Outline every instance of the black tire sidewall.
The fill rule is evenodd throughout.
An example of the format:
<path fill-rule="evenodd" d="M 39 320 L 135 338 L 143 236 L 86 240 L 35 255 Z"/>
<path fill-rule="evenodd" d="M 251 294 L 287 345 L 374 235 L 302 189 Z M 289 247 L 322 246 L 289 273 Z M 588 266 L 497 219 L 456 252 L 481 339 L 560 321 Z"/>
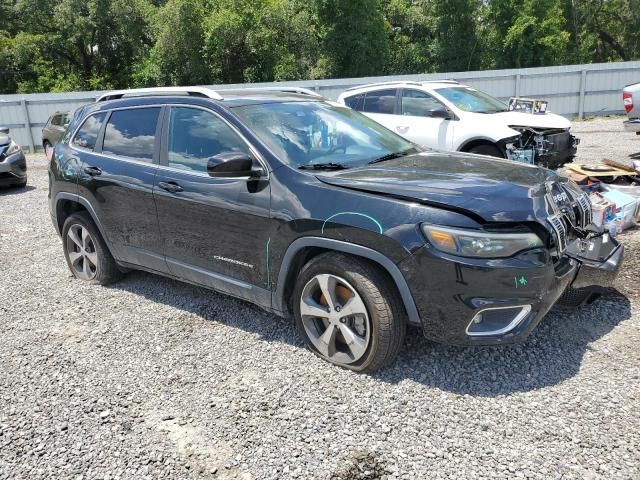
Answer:
<path fill-rule="evenodd" d="M 115 268 L 115 263 L 102 238 L 97 228 L 88 213 L 84 212 L 78 212 L 70 215 L 65 221 L 62 230 L 62 236 L 64 256 L 68 266 L 74 277 L 87 283 L 94 284 L 105 284 L 111 281 L 108 277 L 108 272 L 112 266 L 107 262 L 113 262 Z M 73 267 L 70 261 L 67 246 L 67 236 L 69 229 L 74 225 L 79 225 L 86 229 L 91 235 L 96 252 L 98 256 L 98 262 L 96 274 L 94 278 L 88 281 L 79 278 L 75 275 Z"/>
<path fill-rule="evenodd" d="M 324 360 L 344 368 L 356 371 L 366 370 L 369 365 L 374 362 L 379 345 L 380 324 L 376 309 L 368 295 L 363 292 L 359 285 L 360 279 L 350 271 L 337 265 L 333 257 L 324 255 L 322 261 L 313 261 L 305 266 L 299 274 L 293 294 L 293 309 L 296 326 L 305 343 L 312 352 Z M 318 274 L 331 274 L 344 279 L 357 291 L 366 307 L 369 315 L 371 332 L 369 344 L 365 353 L 361 359 L 351 364 L 344 364 L 335 362 L 325 357 L 319 353 L 310 340 L 302 323 L 300 311 L 300 299 L 304 288 L 311 279 Z M 376 285 L 379 291 L 381 286 Z M 374 284 L 373 280 L 369 279 Z"/>

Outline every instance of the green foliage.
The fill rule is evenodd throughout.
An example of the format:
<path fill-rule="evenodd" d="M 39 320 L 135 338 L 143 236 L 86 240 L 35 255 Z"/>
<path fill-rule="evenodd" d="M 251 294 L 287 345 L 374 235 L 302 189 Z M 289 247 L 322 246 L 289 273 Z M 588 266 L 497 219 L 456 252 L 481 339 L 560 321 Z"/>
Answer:
<path fill-rule="evenodd" d="M 575 63 L 640 59 L 640 0 L 0 0 L 0 69 L 0 93 L 119 88 L 143 86 L 257 82 L 471 70 L 490 68 L 517 68 Z"/>

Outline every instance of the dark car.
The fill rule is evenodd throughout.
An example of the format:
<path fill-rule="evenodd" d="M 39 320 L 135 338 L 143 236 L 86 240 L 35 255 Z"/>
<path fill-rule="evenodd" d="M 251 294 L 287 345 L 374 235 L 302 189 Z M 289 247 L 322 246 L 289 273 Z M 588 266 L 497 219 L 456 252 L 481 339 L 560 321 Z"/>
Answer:
<path fill-rule="evenodd" d="M 44 150 L 48 157 L 50 156 L 52 149 L 64 134 L 69 123 L 70 112 L 57 112 L 51 115 L 42 130 L 42 145 Z"/>
<path fill-rule="evenodd" d="M 27 168 L 26 159 L 23 150 L 16 142 L 12 140 L 9 134 L 9 129 L 5 127 L 0 127 L 0 186 L 11 186 L 24 187 L 27 183 Z"/>
<path fill-rule="evenodd" d="M 216 92 L 204 89 L 151 90 L 112 93 L 74 113 L 67 136 L 56 146 L 50 168 L 50 209 L 55 227 L 61 235 L 69 268 L 77 278 L 102 285 L 117 280 L 126 269 L 140 269 L 200 285 L 249 301 L 281 316 L 293 316 L 303 338 L 313 351 L 326 360 L 357 371 L 372 371 L 392 361 L 401 347 L 407 325 L 420 326 L 427 337 L 440 342 L 467 345 L 505 344 L 524 340 L 563 294 L 588 302 L 598 285 L 608 285 L 622 262 L 623 246 L 591 225 L 591 205 L 577 185 L 546 169 L 468 154 L 425 151 L 355 111 L 311 95 L 255 90 Z"/>

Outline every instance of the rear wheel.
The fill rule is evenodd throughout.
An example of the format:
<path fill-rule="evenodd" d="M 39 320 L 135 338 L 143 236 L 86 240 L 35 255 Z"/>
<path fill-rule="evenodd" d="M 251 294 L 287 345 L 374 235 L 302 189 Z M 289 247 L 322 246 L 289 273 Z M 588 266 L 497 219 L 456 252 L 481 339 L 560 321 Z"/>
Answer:
<path fill-rule="evenodd" d="M 386 275 L 376 266 L 364 260 L 337 253 L 319 255 L 304 267 L 299 276 L 294 292 L 294 310 L 297 327 L 310 349 L 317 355 L 330 362 L 346 368 L 361 372 L 372 372 L 388 364 L 395 359 L 402 345 L 406 327 L 403 308 L 394 287 Z"/>
<path fill-rule="evenodd" d="M 75 277 L 86 282 L 105 285 L 121 279 L 122 274 L 119 269 L 93 221 L 87 212 L 78 212 L 71 215 L 67 218 L 63 226 L 62 233 L 64 253 L 70 270 Z"/>
<path fill-rule="evenodd" d="M 480 145 L 470 148 L 468 153 L 472 153 L 482 155 L 490 156 L 500 158 L 505 158 L 501 151 L 495 146 L 487 144 Z"/>

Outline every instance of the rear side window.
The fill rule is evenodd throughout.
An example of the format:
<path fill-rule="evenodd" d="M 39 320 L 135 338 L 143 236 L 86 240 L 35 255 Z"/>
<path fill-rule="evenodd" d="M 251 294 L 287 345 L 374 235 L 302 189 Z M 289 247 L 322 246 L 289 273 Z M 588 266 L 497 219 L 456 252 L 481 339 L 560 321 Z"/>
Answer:
<path fill-rule="evenodd" d="M 151 162 L 153 158 L 157 124 L 160 112 L 160 107 L 141 108 L 113 111 L 106 126 L 102 151 L 103 153 Z"/>
<path fill-rule="evenodd" d="M 55 115 L 51 118 L 50 123 L 50 124 L 56 126 L 60 126 L 61 124 L 61 119 L 60 115 Z"/>
<path fill-rule="evenodd" d="M 390 114 L 394 114 L 396 99 L 396 89 L 387 89 L 371 92 L 367 92 L 364 101 L 363 111 L 369 113 Z"/>
<path fill-rule="evenodd" d="M 353 109 L 358 111 L 362 111 L 364 102 L 365 94 L 361 94 L 352 96 L 348 97 L 345 97 L 345 105 Z"/>
<path fill-rule="evenodd" d="M 234 152 L 250 153 L 249 149 L 244 141 L 221 119 L 209 112 L 203 110 L 185 107 L 173 107 L 171 111 L 169 126 L 168 147 L 168 165 L 172 167 L 190 171 L 206 173 L 209 159 L 220 154 Z"/>
<path fill-rule="evenodd" d="M 85 120 L 73 139 L 72 144 L 74 146 L 86 149 L 93 150 L 101 128 L 106 116 L 106 112 L 101 112 L 90 116 Z"/>

